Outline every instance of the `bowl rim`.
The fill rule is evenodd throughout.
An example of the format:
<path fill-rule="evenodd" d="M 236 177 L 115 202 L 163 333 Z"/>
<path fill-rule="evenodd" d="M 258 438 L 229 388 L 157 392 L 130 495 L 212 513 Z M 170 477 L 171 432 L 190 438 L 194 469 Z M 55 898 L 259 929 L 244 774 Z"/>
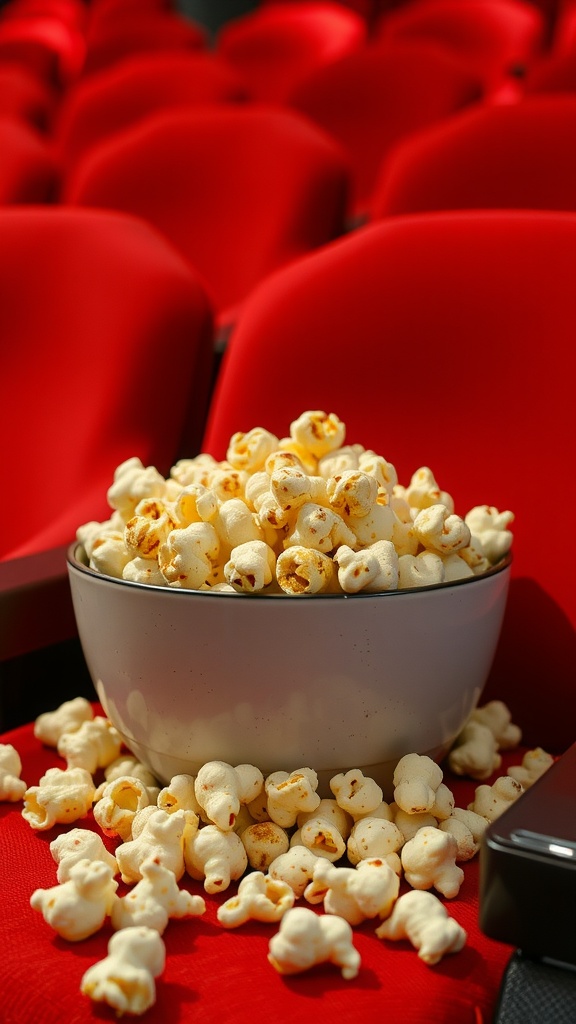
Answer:
<path fill-rule="evenodd" d="M 291 601 L 354 600 L 376 598 L 393 598 L 408 597 L 415 594 L 432 593 L 469 585 L 501 574 L 511 566 L 513 559 L 512 550 L 483 573 L 454 580 L 416 587 L 381 591 L 361 591 L 354 593 L 336 593 L 294 594 L 257 592 L 245 595 L 238 593 L 172 587 L 134 581 L 108 575 L 90 567 L 87 563 L 87 555 L 81 542 L 75 540 L 67 550 L 66 559 L 68 567 L 91 579 L 114 584 L 138 591 L 164 594 L 169 593 L 176 595 L 179 600 L 197 598 L 232 600 L 244 595 L 252 601 Z"/>

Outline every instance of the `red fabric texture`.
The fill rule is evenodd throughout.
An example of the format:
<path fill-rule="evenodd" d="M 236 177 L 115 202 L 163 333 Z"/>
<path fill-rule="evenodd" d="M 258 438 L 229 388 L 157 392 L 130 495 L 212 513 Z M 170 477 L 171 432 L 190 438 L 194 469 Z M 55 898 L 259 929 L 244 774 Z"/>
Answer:
<path fill-rule="evenodd" d="M 349 175 L 345 157 L 336 143 L 294 111 L 263 104 L 160 111 L 89 150 L 65 178 L 62 202 L 75 206 L 93 206 L 120 209 L 146 219 L 162 232 L 203 277 L 219 318 L 225 321 L 262 277 L 343 233 Z"/>
<path fill-rule="evenodd" d="M 467 944 L 458 954 L 448 955 L 435 967 L 426 967 L 408 941 L 386 942 L 373 935 L 378 922 L 368 921 L 354 928 L 354 942 L 363 960 L 357 979 L 343 981 L 337 968 L 327 963 L 293 977 L 281 977 L 267 961 L 268 941 L 278 926 L 251 923 L 226 931 L 216 919 L 217 906 L 236 891 L 236 882 L 220 897 L 205 894 L 201 883 L 184 876 L 179 885 L 205 897 L 207 908 L 204 916 L 183 921 L 170 920 L 164 935 L 167 954 L 165 971 L 156 982 L 156 1003 L 143 1018 L 148 1024 L 170 1021 L 247 1024 L 264 1017 L 287 1023 L 331 1016 L 347 1024 L 385 1019 L 393 1024 L 490 1024 L 501 978 L 513 948 L 484 936 L 478 925 L 478 857 L 462 866 L 466 877 L 457 897 L 446 901 L 449 913 L 468 931 Z M 56 885 L 56 867 L 48 846 L 59 832 L 75 827 L 99 829 L 91 815 L 69 826 L 57 826 L 45 832 L 35 832 L 21 816 L 22 803 L 0 805 L 1 898 L 0 1019 L 3 1024 L 79 1024 L 95 1020 L 114 1021 L 117 1017 L 111 1008 L 94 1005 L 78 991 L 83 972 L 105 956 L 112 931 L 108 923 L 95 935 L 77 944 L 60 939 L 29 902 L 33 889 Z M 34 786 L 50 766 L 65 767 L 58 755 L 34 738 L 31 724 L 0 736 L 0 742 L 14 745 L 23 762 L 22 779 Z M 466 806 L 473 796 L 476 783 L 444 774 L 459 806 Z M 521 763 L 523 749 L 506 753 L 504 765 Z M 106 837 L 107 847 L 113 851 L 114 843 Z"/>
<path fill-rule="evenodd" d="M 60 184 L 59 166 L 45 137 L 40 134 L 37 129 L 20 117 L 0 116 L 0 206 L 51 203 L 56 199 Z"/>
<path fill-rule="evenodd" d="M 374 449 L 395 464 L 400 482 L 406 484 L 419 466 L 429 466 L 463 513 L 479 503 L 514 512 L 512 586 L 504 626 L 489 685 L 491 696 L 504 694 L 516 716 L 522 716 L 530 743 L 572 743 L 575 700 L 571 671 L 576 659 L 576 599 L 562 559 L 555 557 L 546 494 L 560 486 L 563 506 L 571 508 L 576 498 L 571 461 L 576 433 L 573 394 L 575 372 L 576 298 L 573 285 L 576 262 L 576 214 L 484 211 L 391 218 L 360 230 L 273 276 L 254 293 L 229 341 L 212 404 L 202 448 L 223 459 L 232 433 L 262 426 L 282 437 L 305 408 L 337 413 L 347 427 L 346 443 Z M 572 709 L 560 722 L 557 707 Z"/>
<path fill-rule="evenodd" d="M 88 520 L 109 517 L 106 493 L 118 464 L 135 455 L 166 473 L 175 461 L 185 429 L 191 430 L 183 443 L 188 453 L 203 424 L 212 372 L 213 342 L 212 312 L 202 284 L 184 261 L 149 224 L 115 212 L 30 206 L 0 211 L 0 306 L 2 310 L 4 371 L 1 384 L 0 429 L 3 439 L 3 472 L 11 490 L 29 494 L 15 517 L 7 502 L 2 503 L 0 557 L 16 557 L 74 541 L 77 527 Z"/>
<path fill-rule="evenodd" d="M 383 164 L 372 194 L 371 211 L 373 218 L 403 214 L 454 209 L 539 209 L 576 211 L 576 95 L 529 96 L 516 104 L 483 106 L 462 113 L 445 122 L 402 141 Z"/>

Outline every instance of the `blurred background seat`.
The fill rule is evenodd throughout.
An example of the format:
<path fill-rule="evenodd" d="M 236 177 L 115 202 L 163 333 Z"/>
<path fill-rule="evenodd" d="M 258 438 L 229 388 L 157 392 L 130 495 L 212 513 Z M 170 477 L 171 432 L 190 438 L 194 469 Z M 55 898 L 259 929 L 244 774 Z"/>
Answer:
<path fill-rule="evenodd" d="M 98 17 L 90 20 L 86 32 L 86 55 L 82 70 L 83 77 L 138 53 L 155 52 L 198 52 L 207 48 L 207 35 L 202 27 L 172 11 L 157 10 L 147 7 L 143 9 L 119 9 L 113 17 Z"/>
<path fill-rule="evenodd" d="M 548 94 L 527 97 L 515 104 L 497 105 L 484 104 L 400 142 L 383 163 L 374 188 L 371 205 L 371 218 L 437 210 L 485 208 L 576 210 L 576 95 Z"/>
<path fill-rule="evenodd" d="M 60 187 L 60 174 L 59 165 L 47 140 L 30 124 L 20 118 L 0 115 L 0 208 L 12 204 L 52 203 L 56 201 Z"/>
<path fill-rule="evenodd" d="M 573 740 L 573 723 L 557 712 L 574 700 L 570 668 L 576 656 L 576 600 L 562 539 L 562 510 L 572 508 L 576 496 L 572 459 L 576 424 L 572 389 L 576 367 L 576 289 L 576 214 L 550 212 L 472 211 L 393 218 L 359 230 L 269 278 L 251 295 L 231 336 L 211 404 L 202 450 L 223 459 L 232 433 L 262 426 L 283 437 L 304 408 L 336 413 L 348 427 L 345 442 L 373 448 L 393 463 L 403 485 L 420 466 L 430 466 L 441 488 L 450 491 L 461 514 L 479 503 L 515 513 L 513 577 L 505 624 L 486 695 L 507 701 L 515 719 L 523 722 L 526 743 L 563 751 Z"/>
<path fill-rule="evenodd" d="M 515 77 L 546 43 L 546 21 L 542 11 L 530 0 L 498 0 L 494 2 L 478 0 L 413 0 L 383 14 L 378 19 L 374 32 L 375 38 L 382 41 L 403 39 L 421 40 L 438 45 L 465 63 L 469 69 L 481 76 L 486 96 L 497 96 L 514 82 Z"/>
<path fill-rule="evenodd" d="M 53 132 L 57 150 L 68 167 L 90 146 L 150 114 L 166 109 L 189 108 L 207 104 L 242 102 L 246 97 L 245 91 L 232 69 L 211 52 L 178 51 L 171 52 L 160 51 L 139 54 L 125 59 L 82 79 L 69 89 L 60 106 Z"/>
<path fill-rule="evenodd" d="M 214 306 L 219 327 L 226 327 L 234 318 L 238 307 L 261 277 L 344 232 L 349 179 L 348 165 L 337 143 L 298 113 L 266 105 L 250 104 L 160 112 L 90 149 L 64 178 L 62 200 L 67 205 L 116 208 L 142 216 L 162 232 L 202 276 Z"/>
<path fill-rule="evenodd" d="M 215 38 L 215 50 L 237 73 L 252 98 L 261 101 L 284 102 L 295 86 L 312 71 L 356 50 L 366 42 L 367 26 L 364 18 L 350 8 L 331 0 L 311 0 L 306 3 L 277 2 L 255 6 L 254 10 L 227 22 L 221 27 Z"/>
<path fill-rule="evenodd" d="M 57 99 L 55 90 L 32 72 L 14 62 L 0 60 L 0 118 L 9 117 L 24 121 L 42 133 L 50 130 Z"/>
<path fill-rule="evenodd" d="M 370 46 L 314 71 L 292 93 L 288 103 L 335 138 L 347 153 L 352 169 L 352 188 L 348 215 L 353 225 L 365 216 L 377 171 L 387 152 L 399 139 L 432 123 L 439 121 L 480 100 L 483 90 L 479 78 L 451 55 L 425 43 L 400 42 L 383 46 Z"/>
<path fill-rule="evenodd" d="M 73 18 L 62 17 L 60 11 L 47 5 L 27 8 L 25 4 L 13 11 L 10 4 L 0 9 L 0 61 L 12 61 L 34 73 L 43 81 L 60 90 L 65 89 L 79 74 L 83 67 L 85 56 L 85 38 L 83 26 Z"/>

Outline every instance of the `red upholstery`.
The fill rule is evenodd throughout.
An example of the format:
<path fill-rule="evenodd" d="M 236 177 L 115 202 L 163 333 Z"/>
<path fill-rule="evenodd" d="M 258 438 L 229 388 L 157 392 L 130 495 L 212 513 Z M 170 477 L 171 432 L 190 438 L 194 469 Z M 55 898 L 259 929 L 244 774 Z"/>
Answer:
<path fill-rule="evenodd" d="M 65 88 L 79 73 L 82 67 L 85 53 L 84 34 L 77 25 L 67 23 L 58 16 L 47 13 L 15 15 L 11 17 L 0 18 L 0 59 L 14 61 L 33 71 L 43 80 L 60 88 Z"/>
<path fill-rule="evenodd" d="M 401 138 L 453 114 L 480 98 L 481 88 L 478 78 L 459 62 L 443 52 L 427 45 L 407 42 L 384 47 L 369 47 L 313 72 L 291 95 L 290 103 L 329 133 L 344 147 L 352 164 L 353 178 L 350 211 L 354 218 L 365 214 L 378 167 L 391 147 Z"/>
<path fill-rule="evenodd" d="M 140 54 L 126 58 L 100 71 L 81 79 L 74 88 L 69 89 L 61 104 L 54 129 L 55 137 L 64 161 L 69 165 L 92 144 L 138 121 L 143 117 L 165 108 L 191 107 L 203 104 L 241 101 L 246 94 L 233 71 L 211 52 L 176 51 L 170 52 L 160 51 Z"/>
<path fill-rule="evenodd" d="M 576 58 L 573 53 L 568 52 L 564 53 L 548 53 L 539 60 L 532 63 L 527 70 L 523 84 L 524 94 L 540 93 L 576 92 Z"/>
<path fill-rule="evenodd" d="M 574 708 L 576 597 L 564 555 L 571 543 L 554 520 L 576 500 L 573 460 L 576 422 L 572 395 L 576 369 L 576 289 L 576 214 L 527 212 L 471 212 L 394 218 L 365 228 L 286 269 L 263 284 L 246 305 L 226 350 L 202 448 L 223 459 L 231 433 L 261 425 L 284 437 L 292 420 L 307 408 L 336 412 L 347 425 L 347 443 L 359 442 L 380 452 L 395 464 L 401 484 L 421 465 L 431 466 L 441 487 L 451 492 L 461 513 L 480 503 L 515 512 L 513 581 L 507 617 L 490 685 L 524 722 L 527 742 L 567 747 L 574 739 L 574 714 L 558 714 L 559 707 Z"/>
<path fill-rule="evenodd" d="M 542 11 L 530 0 L 500 0 L 488 3 L 482 0 L 414 0 L 381 16 L 375 31 L 376 38 L 383 40 L 417 40 L 434 42 L 465 61 L 468 67 L 481 75 L 487 94 L 496 91 L 514 68 L 522 68 L 544 46 L 546 22 Z"/>
<path fill-rule="evenodd" d="M 151 10 L 135 11 L 128 10 L 125 14 L 119 14 L 112 19 L 90 20 L 86 35 L 86 56 L 82 74 L 88 74 L 112 65 L 118 61 L 138 53 L 166 51 L 198 51 L 206 48 L 206 34 L 200 25 L 170 12 L 165 13 Z"/>
<path fill-rule="evenodd" d="M 177 454 L 185 425 L 191 429 L 184 442 L 187 451 L 198 441 L 206 405 L 211 372 L 212 317 L 205 293 L 196 276 L 173 249 L 149 225 L 120 213 L 53 208 L 27 207 L 0 211 L 0 308 L 2 312 L 3 373 L 1 378 L 0 423 L 3 458 L 4 497 L 0 514 L 0 558 L 18 557 L 71 541 L 80 523 L 109 514 L 105 496 L 117 464 L 134 455 L 167 473 Z M 185 424 L 188 407 L 196 421 Z"/>
<path fill-rule="evenodd" d="M 14 61 L 0 61 L 0 118 L 8 117 L 22 120 L 40 131 L 45 131 L 50 127 L 56 103 L 56 96 L 54 91 L 36 75 Z"/>
<path fill-rule="evenodd" d="M 507 105 L 483 105 L 402 141 L 383 163 L 373 191 L 371 211 L 373 217 L 439 210 L 474 208 L 512 208 L 576 210 L 576 95 L 529 96 L 518 103 Z"/>
<path fill-rule="evenodd" d="M 216 37 L 216 49 L 242 79 L 253 98 L 264 101 L 284 101 L 296 85 L 311 71 L 358 49 L 366 41 L 367 29 L 365 20 L 359 13 L 331 0 L 312 0 L 306 3 L 275 2 L 258 6 L 248 13 L 224 24 Z"/>
<path fill-rule="evenodd" d="M 58 195 L 60 179 L 59 167 L 45 138 L 33 126 L 22 119 L 0 116 L 0 207 L 12 204 L 46 203 L 54 201 Z"/>
<path fill-rule="evenodd" d="M 465 879 L 458 896 L 446 902 L 448 911 L 468 932 L 466 945 L 458 954 L 445 956 L 435 967 L 425 965 L 408 941 L 391 942 L 375 938 L 376 921 L 370 920 L 354 927 L 354 943 L 363 961 L 357 979 L 344 980 L 335 966 L 327 964 L 291 977 L 279 975 L 267 961 L 268 943 L 279 926 L 252 922 L 233 929 L 223 929 L 216 916 L 218 906 L 237 891 L 235 882 L 220 896 L 205 894 L 202 884 L 184 875 L 179 886 L 204 897 L 208 908 L 202 917 L 170 921 L 165 931 L 166 966 L 156 983 L 156 1002 L 142 1018 L 148 1024 L 194 1024 L 200 1019 L 207 1024 L 252 1024 L 256 1020 L 274 1020 L 284 1024 L 330 1018 L 348 1024 L 385 1021 L 401 1024 L 492 1024 L 498 988 L 513 948 L 485 937 L 478 928 L 478 893 L 479 857 L 463 865 Z M 21 815 L 21 804 L 0 804 L 0 829 L 2 852 L 0 936 L 3 952 L 0 962 L 0 984 L 5 1024 L 90 1024 L 96 1021 L 116 1021 L 114 1010 L 93 1004 L 78 991 L 84 971 L 105 955 L 112 932 L 109 922 L 91 938 L 73 944 L 59 938 L 29 903 L 32 890 L 55 885 L 56 866 L 48 844 L 68 827 L 59 825 L 43 833 L 34 832 Z M 22 756 L 22 778 L 32 787 L 50 767 L 64 767 L 64 761 L 34 738 L 31 724 L 1 735 L 0 742 L 12 744 Z M 475 782 L 445 776 L 460 808 L 473 799 Z M 503 767 L 521 762 L 523 750 L 505 753 Z M 91 814 L 71 827 L 98 829 Z M 113 851 L 115 843 L 105 836 L 106 846 Z M 123 895 L 127 888 L 121 883 L 118 892 Z"/>
<path fill-rule="evenodd" d="M 64 182 L 63 199 L 69 204 L 123 209 L 147 218 L 173 242 L 204 278 L 221 321 L 227 321 L 261 277 L 343 232 L 349 170 L 338 145 L 293 111 L 253 104 L 242 108 L 220 107 L 160 112 L 86 153 Z"/>

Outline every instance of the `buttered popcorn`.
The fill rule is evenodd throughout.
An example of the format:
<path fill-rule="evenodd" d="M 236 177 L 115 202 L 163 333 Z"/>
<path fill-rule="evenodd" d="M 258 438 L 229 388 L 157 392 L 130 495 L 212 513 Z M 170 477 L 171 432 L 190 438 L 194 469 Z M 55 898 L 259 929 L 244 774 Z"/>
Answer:
<path fill-rule="evenodd" d="M 118 466 L 107 495 L 111 513 L 109 521 L 84 523 L 76 533 L 93 570 L 129 581 L 176 588 L 246 594 L 271 593 L 294 595 L 375 592 L 433 585 L 481 574 L 505 556 L 511 547 L 513 513 L 482 504 L 461 516 L 456 513 L 452 496 L 441 488 L 429 466 L 419 467 L 405 486 L 399 483 L 394 465 L 383 456 L 358 444 L 345 445 L 346 425 L 333 413 L 306 411 L 291 423 L 288 437 L 280 438 L 261 426 L 232 435 L 223 462 L 205 453 L 175 463 L 166 479 L 153 467 L 146 467 L 134 456 Z"/>

